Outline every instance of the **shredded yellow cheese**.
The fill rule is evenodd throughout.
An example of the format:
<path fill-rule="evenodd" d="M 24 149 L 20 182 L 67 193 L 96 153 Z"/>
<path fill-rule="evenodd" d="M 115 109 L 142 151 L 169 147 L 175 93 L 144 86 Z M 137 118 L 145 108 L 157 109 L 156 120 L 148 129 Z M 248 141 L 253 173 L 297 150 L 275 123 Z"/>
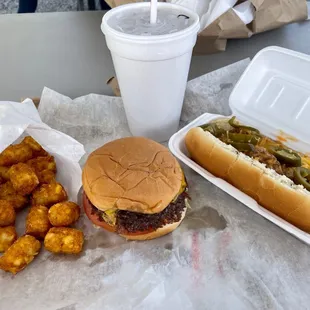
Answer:
<path fill-rule="evenodd" d="M 302 166 L 308 169 L 310 169 L 310 158 L 305 156 L 302 156 Z"/>

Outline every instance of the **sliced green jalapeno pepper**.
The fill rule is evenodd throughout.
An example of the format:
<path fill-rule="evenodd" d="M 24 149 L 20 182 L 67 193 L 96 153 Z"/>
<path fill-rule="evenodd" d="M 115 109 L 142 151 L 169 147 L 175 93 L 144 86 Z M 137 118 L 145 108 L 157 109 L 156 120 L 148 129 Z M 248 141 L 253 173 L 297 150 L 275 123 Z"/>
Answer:
<path fill-rule="evenodd" d="M 300 167 L 302 163 L 301 158 L 298 153 L 295 152 L 289 149 L 284 148 L 280 147 L 269 147 L 268 150 L 270 152 L 282 163 L 284 163 L 294 167 Z"/>
<path fill-rule="evenodd" d="M 240 152 L 242 152 L 253 151 L 255 147 L 253 144 L 249 143 L 235 142 L 230 142 L 232 143 L 227 143 L 233 146 L 235 148 Z"/>
<path fill-rule="evenodd" d="M 257 145 L 261 138 L 260 136 L 256 135 L 247 134 L 233 133 L 228 133 L 228 139 L 232 141 L 232 142 L 241 143 L 248 143 L 252 144 Z"/>
<path fill-rule="evenodd" d="M 238 129 L 250 131 L 258 133 L 261 133 L 256 128 L 248 126 L 240 125 L 236 123 L 235 122 L 236 117 L 235 116 L 231 118 L 228 122 L 230 125 L 231 126 Z"/>
<path fill-rule="evenodd" d="M 209 124 L 205 124 L 201 126 L 200 126 L 204 131 L 208 131 L 209 132 L 216 137 L 218 137 L 226 132 L 225 131 L 225 130 L 219 127 L 217 124 L 213 123 L 207 123 Z"/>
<path fill-rule="evenodd" d="M 294 182 L 297 184 L 303 185 L 306 189 L 310 191 L 310 180 L 309 182 L 310 176 L 310 170 L 302 167 L 298 167 L 294 169 Z"/>
<path fill-rule="evenodd" d="M 211 124 L 207 123 L 208 124 L 204 124 L 198 127 L 202 128 L 204 131 L 208 131 L 212 128 Z"/>
<path fill-rule="evenodd" d="M 300 175 L 305 178 L 309 179 L 310 177 L 310 170 L 306 168 L 302 167 L 299 167 Z"/>

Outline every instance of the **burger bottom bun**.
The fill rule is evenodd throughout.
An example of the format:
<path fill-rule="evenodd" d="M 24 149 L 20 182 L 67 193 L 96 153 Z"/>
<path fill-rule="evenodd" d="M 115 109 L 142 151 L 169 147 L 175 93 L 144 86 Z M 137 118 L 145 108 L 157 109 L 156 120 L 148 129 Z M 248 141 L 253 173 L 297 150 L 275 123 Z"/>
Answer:
<path fill-rule="evenodd" d="M 185 208 L 182 213 L 182 215 L 180 221 L 165 225 L 165 226 L 160 228 L 153 232 L 139 235 L 119 235 L 129 240 L 137 240 L 141 241 L 145 240 L 149 240 L 161 237 L 170 233 L 173 231 L 180 225 L 184 218 L 186 213 L 187 208 L 185 206 Z"/>
<path fill-rule="evenodd" d="M 300 186 L 295 185 L 292 181 L 285 176 L 277 174 L 274 170 L 268 168 L 259 162 L 239 152 L 231 146 L 227 145 L 208 132 L 204 132 L 203 129 L 197 127 L 190 130 L 187 134 L 185 140 L 186 146 L 192 159 L 201 166 L 216 176 L 225 180 L 257 201 L 261 206 L 265 208 L 306 232 L 310 232 L 310 194 L 307 190 Z"/>

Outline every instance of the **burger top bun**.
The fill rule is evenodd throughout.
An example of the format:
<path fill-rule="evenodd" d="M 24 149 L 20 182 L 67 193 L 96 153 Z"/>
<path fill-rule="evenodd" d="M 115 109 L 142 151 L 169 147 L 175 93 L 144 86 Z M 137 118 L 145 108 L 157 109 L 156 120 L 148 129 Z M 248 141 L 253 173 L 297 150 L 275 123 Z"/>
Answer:
<path fill-rule="evenodd" d="M 138 137 L 130 137 L 111 141 L 90 154 L 83 170 L 82 179 L 84 190 L 87 196 L 94 206 L 103 211 L 110 209 L 117 209 L 150 214 L 161 212 L 176 197 L 180 190 L 184 178 L 182 169 L 177 161 L 167 148 L 158 143 L 146 138 Z"/>

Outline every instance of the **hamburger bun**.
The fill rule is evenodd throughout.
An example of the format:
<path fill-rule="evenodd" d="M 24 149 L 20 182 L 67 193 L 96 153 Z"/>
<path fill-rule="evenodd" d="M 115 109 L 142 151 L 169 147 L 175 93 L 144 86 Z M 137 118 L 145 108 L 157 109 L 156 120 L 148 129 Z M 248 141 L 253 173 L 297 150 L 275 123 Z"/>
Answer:
<path fill-rule="evenodd" d="M 111 232 L 115 232 L 130 240 L 147 240 L 156 238 L 171 232 L 179 226 L 186 213 L 186 205 L 185 201 L 187 197 L 185 193 L 186 183 L 182 169 L 177 161 L 167 148 L 156 142 L 142 137 L 129 137 L 112 141 L 99 148 L 89 155 L 82 174 L 82 179 L 84 192 L 83 203 L 86 214 L 93 223 Z"/>
<path fill-rule="evenodd" d="M 179 192 L 184 176 L 180 165 L 167 148 L 158 143 L 148 139 L 140 137 L 130 137 L 112 141 L 90 154 L 83 170 L 82 178 L 84 191 L 92 203 L 100 210 L 105 211 L 113 208 L 135 212 L 151 214 L 160 212 L 168 205 Z"/>

